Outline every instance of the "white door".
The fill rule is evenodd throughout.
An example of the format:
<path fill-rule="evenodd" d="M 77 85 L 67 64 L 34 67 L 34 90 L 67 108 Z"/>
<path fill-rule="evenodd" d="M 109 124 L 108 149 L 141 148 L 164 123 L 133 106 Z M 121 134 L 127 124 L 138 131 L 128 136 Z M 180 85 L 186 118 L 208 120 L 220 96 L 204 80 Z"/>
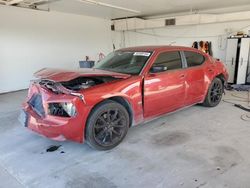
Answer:
<path fill-rule="evenodd" d="M 228 39 L 227 42 L 226 60 L 225 64 L 229 74 L 228 82 L 230 83 L 234 83 L 235 74 L 236 60 L 237 49 L 238 43 L 238 39 Z"/>
<path fill-rule="evenodd" d="M 238 71 L 237 76 L 237 80 L 236 84 L 245 84 L 246 82 L 247 69 L 249 58 L 250 42 L 250 38 L 242 38 L 241 41 L 240 53 L 239 60 Z"/>

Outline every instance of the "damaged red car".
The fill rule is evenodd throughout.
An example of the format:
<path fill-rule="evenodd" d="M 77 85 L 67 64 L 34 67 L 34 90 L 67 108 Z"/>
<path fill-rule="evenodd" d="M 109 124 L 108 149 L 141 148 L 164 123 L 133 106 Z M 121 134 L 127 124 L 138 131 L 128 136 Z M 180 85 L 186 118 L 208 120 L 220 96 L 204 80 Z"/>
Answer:
<path fill-rule="evenodd" d="M 228 74 L 223 63 L 200 51 L 192 48 L 172 46 L 146 46 L 142 47 L 137 47 L 121 49 L 111 53 L 98 63 L 92 69 L 81 69 L 74 71 L 68 70 L 50 69 L 46 68 L 34 73 L 38 79 L 32 82 L 29 89 L 27 99 L 23 104 L 23 108 L 21 116 L 20 116 L 24 126 L 34 131 L 51 139 L 60 141 L 69 140 L 82 143 L 86 142 L 92 147 L 99 150 L 105 150 L 113 148 L 119 144 L 127 134 L 129 127 L 139 124 L 164 114 L 175 111 L 182 108 L 200 103 L 208 107 L 213 107 L 219 104 L 222 97 L 224 86 L 228 78 Z"/>

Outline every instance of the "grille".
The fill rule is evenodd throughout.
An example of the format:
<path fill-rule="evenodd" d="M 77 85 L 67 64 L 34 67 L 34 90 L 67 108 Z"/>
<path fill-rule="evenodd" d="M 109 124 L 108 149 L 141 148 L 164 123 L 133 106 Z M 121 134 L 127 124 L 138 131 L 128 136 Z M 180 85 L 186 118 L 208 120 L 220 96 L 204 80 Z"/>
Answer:
<path fill-rule="evenodd" d="M 43 107 L 42 98 L 40 94 L 36 94 L 32 96 L 28 103 L 29 103 L 29 104 L 33 109 L 39 116 L 45 116 L 45 112 Z"/>

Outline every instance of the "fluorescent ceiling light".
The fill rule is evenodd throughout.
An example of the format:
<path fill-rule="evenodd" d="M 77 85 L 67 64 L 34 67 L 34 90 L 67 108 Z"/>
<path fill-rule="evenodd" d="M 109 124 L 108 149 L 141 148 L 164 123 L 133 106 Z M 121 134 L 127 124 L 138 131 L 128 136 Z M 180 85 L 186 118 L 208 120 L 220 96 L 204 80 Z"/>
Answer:
<path fill-rule="evenodd" d="M 122 7 L 113 5 L 111 4 L 100 2 L 93 0 L 79 0 L 80 2 L 96 5 L 101 6 L 108 7 L 121 10 L 129 12 L 138 13 L 140 13 L 140 11 L 135 10 Z"/>

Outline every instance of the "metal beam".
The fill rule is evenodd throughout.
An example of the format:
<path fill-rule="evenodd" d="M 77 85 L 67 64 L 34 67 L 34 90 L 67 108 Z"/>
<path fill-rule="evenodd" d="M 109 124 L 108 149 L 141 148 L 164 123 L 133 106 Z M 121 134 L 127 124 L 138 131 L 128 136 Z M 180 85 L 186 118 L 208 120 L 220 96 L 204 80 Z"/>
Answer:
<path fill-rule="evenodd" d="M 18 4 L 24 1 L 25 0 L 13 0 L 5 3 L 7 4 L 5 5 L 9 5 Z"/>
<path fill-rule="evenodd" d="M 5 6 L 6 2 L 7 1 L 0 0 L 0 4 L 4 4 Z"/>
<path fill-rule="evenodd" d="M 141 13 L 141 11 L 131 9 L 127 8 L 114 5 L 110 4 L 97 1 L 93 0 L 78 0 L 79 2 L 86 3 L 99 6 L 107 7 L 115 9 L 117 9 L 129 12 L 137 13 Z"/>
<path fill-rule="evenodd" d="M 41 3 L 45 2 L 44 3 L 44 4 L 49 3 L 49 0 L 34 0 L 36 1 L 25 2 L 25 5 L 30 6 L 34 4 Z"/>

